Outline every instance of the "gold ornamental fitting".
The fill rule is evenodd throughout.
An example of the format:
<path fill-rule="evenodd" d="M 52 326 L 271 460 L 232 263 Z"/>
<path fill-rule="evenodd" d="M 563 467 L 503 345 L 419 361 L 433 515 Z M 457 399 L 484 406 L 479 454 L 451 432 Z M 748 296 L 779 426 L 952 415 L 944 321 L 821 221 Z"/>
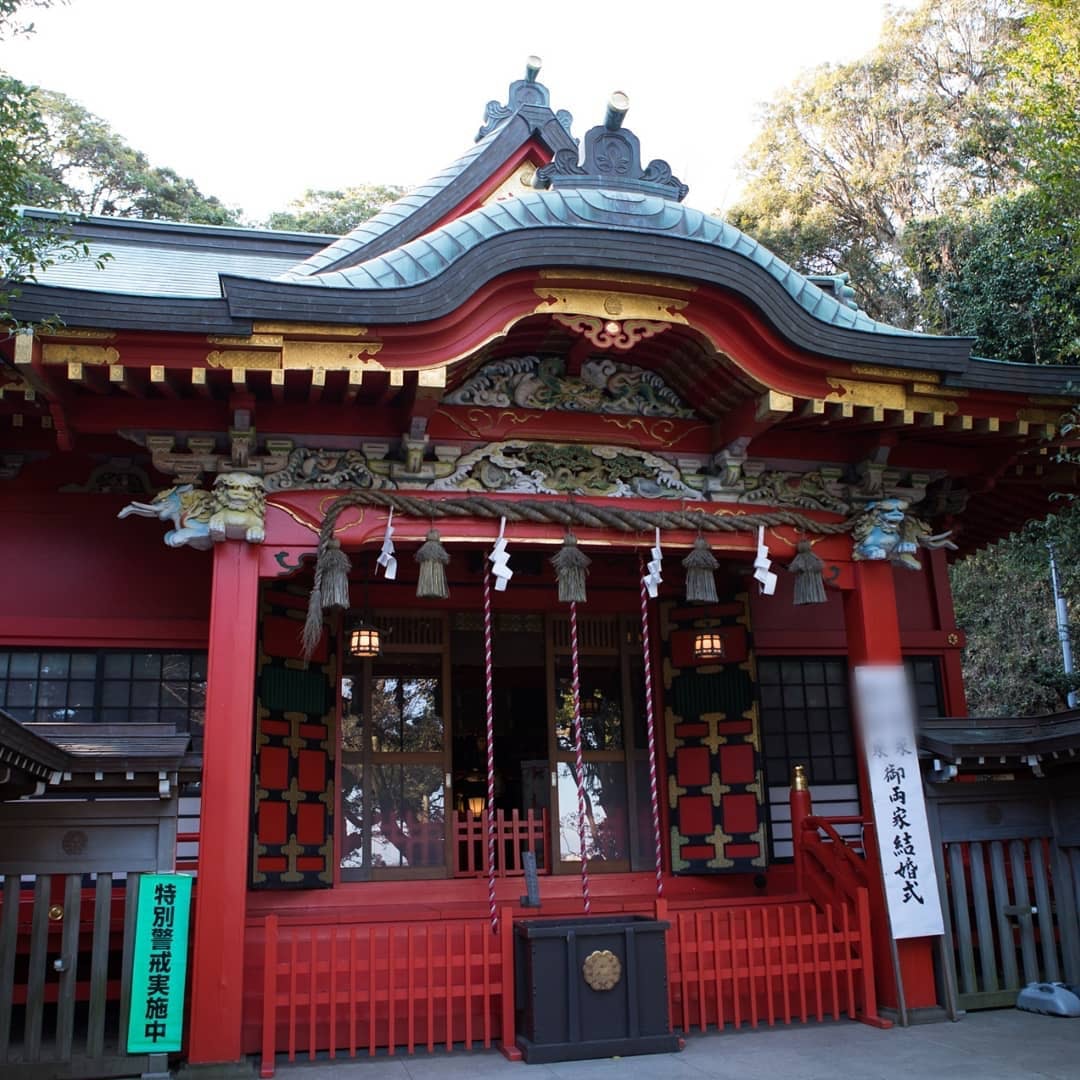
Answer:
<path fill-rule="evenodd" d="M 808 791 L 808 782 L 804 764 L 796 764 L 793 769 L 791 785 L 792 790 L 797 791 Z"/>
<path fill-rule="evenodd" d="M 609 991 L 618 984 L 621 978 L 621 964 L 617 956 L 609 950 L 598 950 L 591 953 L 584 959 L 582 970 L 584 979 L 591 988 L 597 991 Z"/>
<path fill-rule="evenodd" d="M 48 912 L 48 920 L 54 922 L 62 920 L 64 913 L 63 905 L 55 904 L 49 907 Z"/>

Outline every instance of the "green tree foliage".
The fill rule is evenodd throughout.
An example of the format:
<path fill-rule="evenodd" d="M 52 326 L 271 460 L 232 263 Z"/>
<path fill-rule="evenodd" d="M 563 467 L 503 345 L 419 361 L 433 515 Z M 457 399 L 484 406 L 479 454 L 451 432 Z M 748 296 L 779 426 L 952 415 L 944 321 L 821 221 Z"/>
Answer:
<path fill-rule="evenodd" d="M 324 190 L 310 189 L 300 198 L 291 202 L 286 210 L 270 214 L 267 227 L 278 230 L 308 232 L 343 236 L 357 225 L 371 218 L 383 208 L 403 195 L 406 189 L 391 185 L 363 185 L 340 190 Z"/>
<path fill-rule="evenodd" d="M 1017 99 L 1020 121 L 1017 140 L 1025 162 L 1027 178 L 1074 234 L 1080 215 L 1080 6 L 1073 0 L 1033 0 L 1020 41 L 1004 55 L 1007 73 L 1003 94 Z"/>
<path fill-rule="evenodd" d="M 850 272 L 860 305 L 877 318 L 907 327 L 918 322 L 918 287 L 904 258 L 902 236 L 908 224 L 1011 189 L 1018 177 L 1014 110 L 999 92 L 1005 73 L 1001 54 L 1017 42 L 1024 22 L 1015 0 L 927 0 L 916 12 L 894 15 L 887 24 L 881 43 L 868 57 L 846 65 L 826 65 L 808 73 L 766 108 L 761 133 L 744 160 L 747 188 L 728 218 L 808 274 Z"/>
<path fill-rule="evenodd" d="M 1057 630 L 1046 542 L 1054 541 L 1063 595 L 1075 597 L 1080 591 L 1080 507 L 1070 507 L 1045 521 L 1030 524 L 1019 534 L 980 551 L 953 566 L 951 573 L 958 623 L 965 628 L 967 643 L 964 655 L 964 672 L 969 712 L 973 715 L 1031 715 L 1060 710 L 1066 706 L 1068 690 L 1080 687 L 1080 679 L 1065 676 Z"/>
<path fill-rule="evenodd" d="M 39 113 L 39 122 L 21 133 L 20 153 L 27 170 L 27 200 L 32 204 L 80 214 L 97 214 L 175 220 L 209 224 L 236 224 L 239 218 L 238 211 L 227 207 L 215 197 L 204 195 L 193 181 L 168 168 L 152 165 L 144 154 L 135 150 L 105 122 L 65 95 L 45 90 L 35 90 L 31 101 Z"/>
<path fill-rule="evenodd" d="M 45 128 L 32 88 L 0 70 L 0 322 L 11 325 L 8 307 L 10 300 L 17 294 L 20 282 L 33 279 L 36 274 L 56 260 L 84 256 L 85 248 L 71 241 L 63 223 L 23 220 L 17 208 L 29 200 L 33 189 L 33 175 L 25 153 L 27 140 L 43 137 Z M 20 7 L 48 7 L 50 0 L 34 0 L 22 5 L 19 0 L 0 0 L 0 41 L 32 31 L 33 25 L 23 20 Z"/>
<path fill-rule="evenodd" d="M 904 256 L 919 285 L 919 322 L 932 331 L 976 335 L 976 353 L 1010 359 L 1049 363 L 1074 363 L 1080 360 L 1080 209 L 1080 5 L 1062 0 L 1038 0 L 1031 5 L 1018 40 L 1001 54 L 1003 74 L 997 94 L 1014 106 L 1018 183 L 1010 193 L 953 212 L 911 222 L 903 234 Z"/>
<path fill-rule="evenodd" d="M 1034 363 L 1080 363 L 1080 262 L 1074 257 L 1074 229 L 1065 229 L 1040 190 L 1030 189 L 965 212 L 912 222 L 904 232 L 904 252 L 919 285 L 920 324 L 931 332 L 975 336 L 975 354 Z"/>

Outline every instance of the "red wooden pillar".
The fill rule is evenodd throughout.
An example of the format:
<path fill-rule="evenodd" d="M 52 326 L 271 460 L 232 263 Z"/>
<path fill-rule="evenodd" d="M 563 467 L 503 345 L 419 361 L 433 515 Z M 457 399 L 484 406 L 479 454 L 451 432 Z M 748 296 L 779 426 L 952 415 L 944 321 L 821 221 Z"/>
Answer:
<path fill-rule="evenodd" d="M 854 564 L 854 588 L 844 593 L 844 605 L 849 661 L 852 667 L 865 664 L 902 664 L 902 658 L 893 565 L 886 561 L 862 561 Z M 910 1009 L 936 1006 L 937 1002 L 932 955 L 932 938 L 901 939 L 897 944 L 906 1005 Z M 879 947 L 874 959 L 880 982 L 879 992 L 884 1004 L 896 1006 L 896 989 L 892 975 L 892 964 L 884 931 L 888 926 L 880 877 L 880 852 L 877 846 L 878 829 L 874 828 L 873 850 L 866 853 L 874 858 L 871 877 L 875 884 L 871 894 L 876 926 L 875 943 Z M 860 754 L 860 790 L 862 805 L 869 809 L 872 805 Z"/>
<path fill-rule="evenodd" d="M 967 715 L 967 706 L 961 666 L 963 635 L 957 625 L 945 549 L 934 549 L 922 553 L 922 557 L 928 561 L 933 587 L 938 627 L 944 633 L 946 647 L 942 656 L 941 671 L 944 715 L 958 717 Z"/>
<path fill-rule="evenodd" d="M 244 933 L 247 889 L 254 680 L 258 602 L 258 548 L 241 541 L 227 541 L 214 546 L 201 800 L 201 831 L 196 896 L 188 1060 L 191 1065 L 238 1062 L 242 1059 L 241 1038 Z"/>

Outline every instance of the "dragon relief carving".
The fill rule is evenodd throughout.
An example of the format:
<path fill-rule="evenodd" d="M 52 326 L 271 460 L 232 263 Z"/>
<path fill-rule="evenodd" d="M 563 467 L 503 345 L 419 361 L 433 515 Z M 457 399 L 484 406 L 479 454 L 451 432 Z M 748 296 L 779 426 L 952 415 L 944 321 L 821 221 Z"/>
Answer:
<path fill-rule="evenodd" d="M 119 511 L 118 518 L 136 515 L 171 522 L 173 527 L 165 535 L 165 543 L 171 547 L 187 546 L 204 550 L 225 539 L 243 539 L 250 543 L 261 543 L 265 537 L 265 495 L 263 478 L 239 472 L 219 474 L 211 491 L 196 489 L 190 484 L 182 484 L 162 490 L 148 503 L 134 501 Z"/>
<path fill-rule="evenodd" d="M 620 447 L 546 443 L 512 440 L 486 445 L 462 456 L 452 474 L 431 484 L 433 490 L 497 491 L 501 493 L 572 494 L 616 497 L 699 498 L 701 494 L 686 483 L 675 465 L 652 453 Z"/>
<path fill-rule="evenodd" d="M 528 355 L 495 361 L 485 365 L 461 386 L 444 397 L 445 404 L 506 408 L 514 406 L 533 409 L 671 418 L 691 418 L 694 414 L 660 376 L 631 364 L 604 358 L 593 359 L 583 363 L 580 376 L 567 375 L 565 358 L 556 356 L 543 357 Z"/>
<path fill-rule="evenodd" d="M 291 450 L 285 468 L 265 478 L 266 491 L 314 489 L 375 489 L 395 486 L 390 480 L 373 472 L 366 455 L 361 450 L 311 449 L 302 447 Z"/>
<path fill-rule="evenodd" d="M 810 509 L 846 515 L 850 510 L 850 502 L 844 498 L 844 487 L 839 481 L 840 469 L 823 470 L 805 473 L 744 470 L 742 481 L 744 489 L 738 498 L 739 502 L 768 504 L 776 507 Z"/>

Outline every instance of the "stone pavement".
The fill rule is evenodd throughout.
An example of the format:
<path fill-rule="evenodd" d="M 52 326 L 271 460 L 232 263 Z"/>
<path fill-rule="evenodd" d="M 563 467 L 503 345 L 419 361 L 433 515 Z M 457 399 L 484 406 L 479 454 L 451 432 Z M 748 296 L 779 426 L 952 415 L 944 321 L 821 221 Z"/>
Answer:
<path fill-rule="evenodd" d="M 924 1080 L 941 1077 L 950 1080 L 1030 1080 L 1034 1078 L 1080 1080 L 1080 1020 L 1041 1016 L 1011 1009 L 971 1013 L 958 1021 L 882 1031 L 847 1021 L 700 1035 L 689 1038 L 682 1053 L 532 1066 L 508 1062 L 496 1051 L 442 1053 L 288 1065 L 281 1063 L 276 1073 L 279 1080 L 553 1080 L 645 1080 L 652 1077 L 675 1080 L 718 1078 L 737 1080 Z"/>

